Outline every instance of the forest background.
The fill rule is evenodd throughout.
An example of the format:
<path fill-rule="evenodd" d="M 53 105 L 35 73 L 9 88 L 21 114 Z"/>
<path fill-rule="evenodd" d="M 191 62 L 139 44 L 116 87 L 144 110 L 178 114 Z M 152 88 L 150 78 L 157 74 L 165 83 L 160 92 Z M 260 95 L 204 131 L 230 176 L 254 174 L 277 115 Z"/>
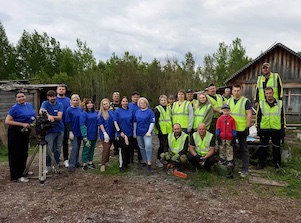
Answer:
<path fill-rule="evenodd" d="M 60 42 L 44 33 L 39 33 L 36 31 L 30 33 L 24 30 L 15 47 L 8 39 L 4 28 L 0 20 L 0 80 L 17 80 L 24 79 L 28 80 L 33 84 L 40 84 L 63 83 L 67 84 L 69 90 L 73 93 L 78 93 L 82 98 L 87 97 L 94 97 L 98 103 L 104 97 L 111 98 L 113 91 L 119 91 L 121 95 L 130 96 L 133 91 L 137 91 L 142 95 L 150 99 L 152 107 L 157 104 L 159 95 L 164 94 L 176 94 L 179 89 L 185 90 L 190 89 L 197 91 L 204 90 L 209 83 L 214 83 L 218 86 L 223 86 L 226 79 L 252 60 L 251 58 L 246 55 L 246 50 L 242 44 L 242 40 L 238 37 L 228 45 L 224 42 L 219 43 L 216 52 L 211 55 L 205 55 L 203 61 L 203 65 L 197 65 L 193 54 L 190 52 L 185 53 L 184 61 L 180 61 L 176 58 L 155 58 L 149 62 L 143 61 L 142 55 L 132 55 L 129 51 L 125 52 L 123 56 L 119 56 L 112 52 L 112 56 L 105 61 L 96 61 L 92 51 L 84 40 L 76 39 L 76 49 L 71 49 L 67 46 L 64 47 L 60 46 Z"/>

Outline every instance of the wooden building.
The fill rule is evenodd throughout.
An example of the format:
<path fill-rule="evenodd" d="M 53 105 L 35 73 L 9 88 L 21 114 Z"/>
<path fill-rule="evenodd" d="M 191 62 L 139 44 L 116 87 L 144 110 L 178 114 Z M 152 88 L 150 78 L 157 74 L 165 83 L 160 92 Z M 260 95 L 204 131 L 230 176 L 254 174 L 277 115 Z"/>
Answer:
<path fill-rule="evenodd" d="M 253 103 L 254 101 L 255 89 L 257 78 L 261 73 L 262 65 L 265 61 L 266 62 L 270 63 L 271 68 L 271 72 L 277 73 L 281 76 L 283 84 L 284 92 L 283 102 L 287 116 L 287 121 L 294 123 L 301 123 L 301 56 L 292 50 L 280 43 L 277 43 L 268 49 L 248 64 L 234 74 L 225 81 L 225 86 L 232 86 L 238 84 L 242 86 L 243 95 L 249 98 Z"/>
<path fill-rule="evenodd" d="M 25 92 L 26 96 L 28 102 L 32 103 L 37 113 L 42 102 L 47 99 L 46 94 L 48 90 L 56 90 L 57 84 L 29 84 L 28 82 L 24 81 L 0 81 L 0 119 L 4 122 L 8 111 L 11 107 L 13 105 L 16 103 L 15 94 L 17 91 L 21 90 Z"/>

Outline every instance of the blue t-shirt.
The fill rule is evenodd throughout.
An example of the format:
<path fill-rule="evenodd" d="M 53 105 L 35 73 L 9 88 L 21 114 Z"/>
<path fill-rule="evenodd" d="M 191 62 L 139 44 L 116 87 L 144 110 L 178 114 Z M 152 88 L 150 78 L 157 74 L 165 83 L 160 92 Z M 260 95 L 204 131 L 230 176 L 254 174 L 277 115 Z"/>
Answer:
<path fill-rule="evenodd" d="M 114 114 L 113 110 L 108 110 L 109 116 L 105 121 L 103 117 L 101 114 L 98 120 L 98 124 L 99 126 L 102 125 L 104 126 L 104 128 L 109 136 L 111 141 L 115 139 L 115 135 L 114 120 Z M 104 135 L 100 128 L 99 130 L 100 134 L 100 139 L 103 140 L 104 140 Z"/>
<path fill-rule="evenodd" d="M 118 124 L 121 130 L 125 135 L 129 137 L 133 136 L 133 117 L 132 110 L 128 109 L 119 108 L 115 110 L 114 121 L 116 121 Z M 120 136 L 119 132 L 117 135 Z"/>
<path fill-rule="evenodd" d="M 70 124 L 71 125 L 71 129 L 74 135 L 74 136 L 79 137 L 81 136 L 80 123 L 80 118 L 82 111 L 81 107 L 79 106 L 75 107 L 71 107 L 67 108 L 66 113 L 65 122 Z"/>
<path fill-rule="evenodd" d="M 9 115 L 12 116 L 13 120 L 17 122 L 28 123 L 32 123 L 36 118 L 36 114 L 32 104 L 28 102 L 27 101 L 24 105 L 17 103 L 11 107 L 9 111 L 8 112 Z"/>
<path fill-rule="evenodd" d="M 64 96 L 63 98 L 57 97 L 56 96 L 56 101 L 62 103 L 63 105 L 63 121 L 65 124 L 65 120 L 66 112 L 67 108 L 70 107 L 70 98 Z"/>
<path fill-rule="evenodd" d="M 85 125 L 87 129 L 87 136 L 88 140 L 97 140 L 97 133 L 98 135 L 97 128 L 97 115 L 98 117 L 97 111 L 91 112 L 93 111 L 84 111 L 81 113 L 80 120 L 80 126 L 81 126 Z"/>
<path fill-rule="evenodd" d="M 135 115 L 136 111 L 140 109 L 137 104 L 137 103 L 130 102 L 128 105 L 129 109 L 131 110 L 133 115 Z"/>
<path fill-rule="evenodd" d="M 63 107 L 62 103 L 58 102 L 55 102 L 55 104 L 49 104 L 51 103 L 47 100 L 42 103 L 41 108 L 47 110 L 48 114 L 52 115 L 53 116 L 57 116 L 58 114 L 58 112 L 63 112 Z M 64 125 L 62 119 L 54 122 L 56 123 L 54 128 L 47 132 L 64 132 Z"/>
<path fill-rule="evenodd" d="M 147 132 L 149 128 L 150 124 L 155 122 L 155 118 L 154 113 L 151 109 L 142 110 L 140 109 L 136 111 L 134 118 L 134 122 L 138 123 L 137 124 L 136 133 L 137 136 L 144 136 Z"/>

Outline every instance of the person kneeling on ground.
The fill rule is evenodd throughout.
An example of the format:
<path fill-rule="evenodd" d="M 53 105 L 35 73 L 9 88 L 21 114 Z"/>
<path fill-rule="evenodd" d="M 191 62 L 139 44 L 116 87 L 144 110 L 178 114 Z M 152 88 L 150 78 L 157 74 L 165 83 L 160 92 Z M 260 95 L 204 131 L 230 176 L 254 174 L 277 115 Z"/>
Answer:
<path fill-rule="evenodd" d="M 190 152 L 188 155 L 188 161 L 192 163 L 196 168 L 199 168 L 203 166 L 206 170 L 210 170 L 210 167 L 215 164 L 215 159 L 214 155 L 215 151 L 215 136 L 211 133 L 206 130 L 206 126 L 204 123 L 200 123 L 198 126 L 197 132 L 193 133 L 190 140 L 189 150 Z"/>
<path fill-rule="evenodd" d="M 189 138 L 187 134 L 183 132 L 180 124 L 177 123 L 173 125 L 173 133 L 169 133 L 168 136 L 168 147 L 169 147 L 168 151 L 163 151 L 165 152 L 161 154 L 161 158 L 165 160 L 170 163 L 177 164 L 182 164 L 187 162 L 187 155 L 186 155 L 188 148 L 188 142 Z"/>

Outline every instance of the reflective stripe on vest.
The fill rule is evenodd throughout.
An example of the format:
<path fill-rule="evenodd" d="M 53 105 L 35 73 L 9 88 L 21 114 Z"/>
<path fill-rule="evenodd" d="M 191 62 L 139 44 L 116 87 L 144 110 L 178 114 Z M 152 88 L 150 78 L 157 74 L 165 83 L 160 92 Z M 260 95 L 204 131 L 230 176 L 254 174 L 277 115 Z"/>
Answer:
<path fill-rule="evenodd" d="M 205 156 L 208 152 L 210 149 L 210 143 L 212 139 L 213 136 L 214 135 L 207 131 L 205 136 L 204 139 L 201 138 L 198 132 L 193 133 L 193 137 L 195 144 L 195 150 L 198 155 Z"/>
<path fill-rule="evenodd" d="M 201 109 L 199 108 L 197 108 L 194 112 L 194 116 L 193 129 L 197 129 L 199 124 L 202 123 L 208 112 L 211 107 L 211 104 L 207 104 L 207 105 L 202 107 Z"/>
<path fill-rule="evenodd" d="M 189 135 L 183 132 L 181 132 L 181 136 L 177 139 L 175 138 L 174 133 L 169 133 L 168 136 L 168 144 L 170 151 L 171 151 L 175 154 L 177 154 L 182 150 L 183 150 L 186 139 L 188 136 Z"/>
<path fill-rule="evenodd" d="M 273 95 L 276 100 L 278 100 L 278 82 L 277 83 L 278 77 L 278 73 L 273 73 L 271 72 L 268 80 L 266 84 L 266 87 L 272 87 L 273 89 L 274 95 Z M 259 75 L 257 82 L 257 86 L 259 94 L 259 101 L 265 100 L 264 90 L 263 85 L 263 83 L 266 79 L 266 77 L 262 75 L 260 77 Z"/>
<path fill-rule="evenodd" d="M 208 95 L 207 97 L 210 102 L 211 103 L 213 108 L 216 108 L 221 109 L 221 108 L 223 104 L 223 99 L 221 95 L 217 94 L 216 95 L 216 100 L 210 96 Z M 215 111 L 214 112 L 213 118 L 218 118 L 220 115 L 220 113 Z"/>
<path fill-rule="evenodd" d="M 262 114 L 262 118 L 260 124 L 260 129 L 273 129 L 280 130 L 281 128 L 281 115 L 282 101 L 280 100 L 275 100 L 277 101 L 277 105 L 272 107 L 264 100 L 265 101 L 261 101 L 260 104 Z"/>
<path fill-rule="evenodd" d="M 229 104 L 230 108 L 230 113 L 231 115 L 234 119 L 236 123 L 236 130 L 239 131 L 243 131 L 245 130 L 247 126 L 247 122 L 245 106 L 248 99 L 244 97 L 241 97 L 236 103 L 235 105 L 234 100 L 234 98 L 232 98 L 228 99 L 227 103 Z"/>
<path fill-rule="evenodd" d="M 156 106 L 156 107 L 160 114 L 159 119 L 159 123 L 162 134 L 167 134 L 172 132 L 171 112 L 171 109 L 167 104 L 166 109 L 166 110 L 160 105 Z M 158 133 L 158 131 L 155 127 L 155 132 Z"/>
<path fill-rule="evenodd" d="M 172 122 L 173 124 L 178 123 L 180 124 L 182 128 L 187 128 L 188 126 L 189 112 L 188 107 L 190 104 L 189 102 L 185 100 L 181 105 L 180 107 L 177 101 L 173 104 L 172 113 Z"/>

